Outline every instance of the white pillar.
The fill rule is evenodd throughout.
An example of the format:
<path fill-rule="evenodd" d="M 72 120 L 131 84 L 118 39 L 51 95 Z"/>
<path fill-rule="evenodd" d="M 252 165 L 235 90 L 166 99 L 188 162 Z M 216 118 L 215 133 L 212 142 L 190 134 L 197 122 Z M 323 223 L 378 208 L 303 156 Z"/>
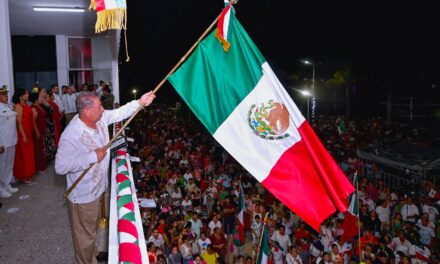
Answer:
<path fill-rule="evenodd" d="M 111 49 L 111 57 L 112 55 L 111 62 L 112 66 L 111 67 L 112 85 L 113 91 L 112 91 L 115 98 L 115 102 L 122 103 L 120 102 L 119 81 L 119 67 L 118 60 L 119 54 L 120 40 L 121 30 L 114 30 L 110 36 L 109 38 Z"/>
<path fill-rule="evenodd" d="M 13 68 L 12 59 L 11 38 L 9 16 L 9 7 L 8 0 L 0 0 L 0 86 L 7 85 L 9 92 L 9 99 L 10 101 L 14 92 L 14 85 Z"/>
<path fill-rule="evenodd" d="M 60 85 L 60 91 L 62 85 L 69 85 L 68 68 L 69 68 L 68 63 L 67 39 L 65 35 L 56 35 L 56 46 L 57 68 L 57 80 L 59 87 Z"/>

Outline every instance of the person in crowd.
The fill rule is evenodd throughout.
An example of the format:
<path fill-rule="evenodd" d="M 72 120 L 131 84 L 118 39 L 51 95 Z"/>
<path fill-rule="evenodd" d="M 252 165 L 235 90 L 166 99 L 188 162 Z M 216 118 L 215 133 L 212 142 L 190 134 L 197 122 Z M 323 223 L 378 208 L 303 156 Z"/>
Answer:
<path fill-rule="evenodd" d="M 16 112 L 14 112 L 12 108 L 8 103 L 8 91 L 6 86 L 2 86 L 0 89 L 0 198 L 6 198 L 11 197 L 12 194 L 17 192 L 19 188 L 12 187 L 11 184 L 13 177 L 13 171 L 15 155 L 15 147 L 17 143 Z"/>
<path fill-rule="evenodd" d="M 89 87 L 87 83 L 85 83 L 81 86 L 80 93 L 83 92 L 88 92 L 89 91 Z"/>
<path fill-rule="evenodd" d="M 58 104 L 56 103 L 55 98 L 55 94 L 52 88 L 48 93 L 48 102 L 50 106 L 53 110 L 52 112 L 53 132 L 56 147 L 57 145 L 58 147 L 59 139 L 61 134 L 62 126 L 61 119 L 62 121 L 62 115 Z"/>
<path fill-rule="evenodd" d="M 152 242 L 156 248 L 160 248 L 163 252 L 164 250 L 164 243 L 165 245 L 164 237 L 159 233 L 157 229 L 155 229 L 152 234 L 148 239 L 147 242 L 148 243 Z"/>
<path fill-rule="evenodd" d="M 180 252 L 182 256 L 183 262 L 183 264 L 189 264 L 193 259 L 193 249 L 192 245 L 193 241 L 191 237 L 184 235 L 183 238 L 183 242 L 180 246 Z"/>
<path fill-rule="evenodd" d="M 86 173 L 82 181 L 78 183 L 68 196 L 68 206 L 76 258 L 79 263 L 96 263 L 96 233 L 102 195 L 105 189 L 110 158 L 105 147 L 109 140 L 108 125 L 122 120 L 130 116 L 142 105 L 150 105 L 156 96 L 151 92 L 144 94 L 139 100 L 135 100 L 115 110 L 104 110 L 98 96 L 92 92 L 83 92 L 76 99 L 76 104 L 79 114 L 75 116 L 63 132 L 61 136 L 55 162 L 55 171 L 59 174 L 66 174 L 68 189 L 88 167 L 95 163 L 95 166 Z"/>
<path fill-rule="evenodd" d="M 418 207 L 414 204 L 413 198 L 410 196 L 408 196 L 401 209 L 402 219 L 407 223 L 411 224 L 415 224 L 420 214 Z"/>
<path fill-rule="evenodd" d="M 43 99 L 46 94 L 44 87 L 39 93 L 30 93 L 29 100 L 32 104 L 33 119 L 34 141 L 34 149 L 36 168 L 39 173 L 42 173 L 46 171 L 48 166 L 48 162 L 47 153 L 45 152 L 46 148 L 45 142 L 47 125 L 47 112 L 44 110 L 43 105 L 44 104 Z"/>
<path fill-rule="evenodd" d="M 419 239 L 420 243 L 426 246 L 429 246 L 433 244 L 435 237 L 435 227 L 430 223 L 428 214 L 422 214 L 421 218 L 417 224 L 418 230 Z"/>
<path fill-rule="evenodd" d="M 214 250 L 213 245 L 208 245 L 205 253 L 202 254 L 202 257 L 204 261 L 206 261 L 207 264 L 215 264 L 217 263 L 217 259 L 221 256 Z"/>
<path fill-rule="evenodd" d="M 224 201 L 223 205 L 222 205 L 223 225 L 223 230 L 226 235 L 232 235 L 234 230 L 236 209 L 234 205 L 231 201 L 231 197 L 227 196 Z"/>
<path fill-rule="evenodd" d="M 14 109 L 17 114 L 16 118 L 17 124 L 17 129 L 18 141 L 16 146 L 16 150 L 14 164 L 14 176 L 19 180 L 25 183 L 32 183 L 32 178 L 36 172 L 34 149 L 33 130 L 33 113 L 31 107 L 27 104 L 29 96 L 28 91 L 19 88 L 15 90 L 12 100 L 14 104 Z"/>
<path fill-rule="evenodd" d="M 48 94 L 54 95 L 52 101 L 56 104 L 58 108 L 56 109 L 58 110 L 60 115 L 63 115 L 64 111 L 63 104 L 61 98 L 61 96 L 59 92 L 59 88 L 58 84 L 52 84 L 49 89 Z"/>
<path fill-rule="evenodd" d="M 298 253 L 298 249 L 294 246 L 290 246 L 289 248 L 289 252 L 286 257 L 286 264 L 303 264 L 302 260 Z"/>
<path fill-rule="evenodd" d="M 173 245 L 172 248 L 171 252 L 168 256 L 167 259 L 167 263 L 170 264 L 181 264 L 182 262 L 182 257 L 178 249 L 177 245 Z"/>
<path fill-rule="evenodd" d="M 211 243 L 210 239 L 207 237 L 205 232 L 203 232 L 200 234 L 200 238 L 197 240 L 197 244 L 199 248 L 198 252 L 202 255 L 206 250 L 208 245 L 212 244 Z"/>
<path fill-rule="evenodd" d="M 222 224 L 220 220 L 219 221 L 219 216 L 218 214 L 214 214 L 211 220 L 208 225 L 208 234 L 210 237 L 213 233 L 214 235 L 214 230 L 216 227 L 221 228 L 222 228 Z"/>
<path fill-rule="evenodd" d="M 55 138 L 55 134 L 54 121 L 53 116 L 55 111 L 51 104 L 49 103 L 50 99 L 46 89 L 42 88 L 46 92 L 42 93 L 40 92 L 41 101 L 43 102 L 42 107 L 46 112 L 46 124 L 47 122 L 45 137 L 45 153 L 47 157 L 49 163 L 53 161 L 55 158 L 56 153 L 57 149 L 57 146 Z"/>
<path fill-rule="evenodd" d="M 65 95 L 64 93 L 61 98 L 64 110 L 64 113 L 66 121 L 66 127 L 77 113 L 76 101 L 77 95 L 75 92 L 73 85 L 67 87 Z"/>
<path fill-rule="evenodd" d="M 155 250 L 155 247 L 153 242 L 149 242 L 151 243 L 147 243 L 147 251 L 149 262 L 150 263 L 152 264 L 156 264 L 157 258 Z"/>
<path fill-rule="evenodd" d="M 103 94 L 103 89 L 105 85 L 106 87 L 106 83 L 102 80 L 99 83 L 99 87 L 97 88 L 95 92 L 98 96 L 100 99 Z"/>
<path fill-rule="evenodd" d="M 215 250 L 220 257 L 224 259 L 226 255 L 226 246 L 227 242 L 224 234 L 221 229 L 216 227 L 213 234 L 210 238 L 212 244 L 213 250 Z"/>
<path fill-rule="evenodd" d="M 390 247 L 394 252 L 395 256 L 396 254 L 397 256 L 399 251 L 405 255 L 409 255 L 409 250 L 412 244 L 406 237 L 406 235 L 402 230 L 398 232 L 397 237 L 394 237 L 391 242 Z"/>
<path fill-rule="evenodd" d="M 113 109 L 114 105 L 115 96 L 112 94 L 108 85 L 105 85 L 102 89 L 102 95 L 100 98 L 102 104 L 104 108 L 104 109 L 109 110 Z"/>
<path fill-rule="evenodd" d="M 277 231 L 274 232 L 271 238 L 273 240 L 278 244 L 281 249 L 285 254 L 283 255 L 287 254 L 288 251 L 292 244 L 290 237 L 285 233 L 285 227 L 282 225 L 280 225 Z M 298 241 L 297 241 L 298 243 L 300 242 Z M 284 255 L 283 258 L 284 260 Z"/>
<path fill-rule="evenodd" d="M 195 233 L 197 238 L 201 238 L 200 237 L 202 226 L 202 221 L 199 219 L 198 214 L 197 212 L 193 212 L 193 214 L 189 222 L 191 222 L 191 230 Z"/>

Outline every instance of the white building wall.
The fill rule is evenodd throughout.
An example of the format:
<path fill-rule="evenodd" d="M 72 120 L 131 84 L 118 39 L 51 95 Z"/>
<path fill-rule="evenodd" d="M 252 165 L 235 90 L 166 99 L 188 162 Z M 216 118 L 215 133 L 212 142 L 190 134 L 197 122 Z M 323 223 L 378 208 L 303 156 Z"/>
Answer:
<path fill-rule="evenodd" d="M 14 84 L 13 67 L 12 58 L 11 39 L 9 17 L 9 7 L 8 0 L 0 0 L 0 86 L 7 85 L 9 91 L 9 101 L 10 101 L 14 92 Z"/>

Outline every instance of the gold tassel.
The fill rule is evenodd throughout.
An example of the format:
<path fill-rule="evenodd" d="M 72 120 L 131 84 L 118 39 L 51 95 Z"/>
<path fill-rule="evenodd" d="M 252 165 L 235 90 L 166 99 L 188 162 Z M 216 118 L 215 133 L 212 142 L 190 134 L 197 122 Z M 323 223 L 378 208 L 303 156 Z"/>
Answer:
<path fill-rule="evenodd" d="M 95 25 L 95 32 L 98 33 L 103 32 L 109 29 L 126 29 L 126 9 L 124 8 L 116 8 L 118 9 L 104 10 L 97 13 L 97 21 Z"/>
<path fill-rule="evenodd" d="M 216 29 L 214 34 L 215 36 L 222 45 L 225 52 L 229 52 L 228 51 L 230 47 L 230 42 L 229 42 L 222 37 L 220 35 L 218 29 Z"/>

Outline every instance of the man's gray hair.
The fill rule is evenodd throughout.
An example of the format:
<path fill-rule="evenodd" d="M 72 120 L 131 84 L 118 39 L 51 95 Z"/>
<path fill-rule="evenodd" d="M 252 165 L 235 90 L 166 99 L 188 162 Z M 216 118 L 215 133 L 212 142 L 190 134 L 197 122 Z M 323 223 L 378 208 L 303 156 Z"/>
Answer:
<path fill-rule="evenodd" d="M 93 107 L 94 100 L 95 98 L 99 99 L 98 95 L 97 95 L 93 92 L 85 91 L 87 92 L 82 92 L 77 96 L 76 101 L 76 106 L 78 113 L 78 114 L 82 114 L 85 108 L 86 109 L 92 107 Z"/>

